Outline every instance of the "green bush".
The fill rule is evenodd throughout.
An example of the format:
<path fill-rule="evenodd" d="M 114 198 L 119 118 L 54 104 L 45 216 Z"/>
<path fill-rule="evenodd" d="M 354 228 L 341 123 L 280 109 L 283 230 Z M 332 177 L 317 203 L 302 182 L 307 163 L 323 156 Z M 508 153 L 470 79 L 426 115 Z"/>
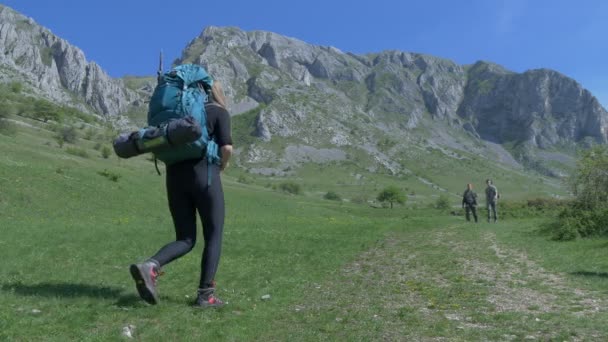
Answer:
<path fill-rule="evenodd" d="M 16 103 L 5 100 L 1 100 L 0 103 L 0 119 L 7 119 L 14 115 L 18 115 L 18 104 Z"/>
<path fill-rule="evenodd" d="M 279 185 L 279 189 L 284 192 L 287 193 L 295 195 L 299 195 L 301 192 L 301 186 L 298 184 L 294 182 L 284 182 L 280 184 Z"/>
<path fill-rule="evenodd" d="M 501 217 L 521 218 L 538 217 L 555 216 L 563 209 L 572 204 L 572 202 L 568 200 L 564 200 L 547 198 L 538 198 L 534 199 L 530 199 L 525 201 L 498 201 L 499 213 Z M 485 210 L 485 200 L 481 204 L 483 209 Z"/>
<path fill-rule="evenodd" d="M 17 126 L 17 125 L 5 119 L 0 119 L 0 134 L 2 134 L 8 136 L 16 136 L 18 131 Z"/>
<path fill-rule="evenodd" d="M 570 180 L 570 185 L 576 199 L 564 207 L 555 220 L 546 225 L 544 230 L 550 234 L 552 239 L 559 240 L 570 240 L 579 237 L 585 237 L 604 236 L 608 235 L 608 172 L 608 146 L 599 146 L 586 151 L 578 162 L 577 167 Z"/>
<path fill-rule="evenodd" d="M 108 159 L 110 156 L 112 152 L 112 150 L 107 146 L 103 146 L 103 148 L 101 150 L 101 154 L 104 159 Z"/>
<path fill-rule="evenodd" d="M 554 222 L 550 225 L 551 231 L 551 239 L 558 241 L 569 241 L 574 240 L 580 237 L 579 230 L 580 226 L 579 222 L 574 219 L 566 219 L 558 223 Z"/>
<path fill-rule="evenodd" d="M 342 201 L 342 199 L 340 195 L 333 191 L 329 191 L 324 195 L 324 199 L 329 200 L 338 201 Z"/>
<path fill-rule="evenodd" d="M 591 237 L 604 236 L 608 235 L 608 208 L 597 208 L 593 210 L 572 207 L 564 209 L 560 212 L 557 218 L 545 224 L 541 230 L 546 233 L 554 240 L 564 241 L 573 240 L 580 237 Z"/>
<path fill-rule="evenodd" d="M 81 148 L 72 147 L 68 147 L 66 150 L 66 152 L 72 155 L 78 156 L 84 158 L 89 158 L 89 155 L 87 151 Z"/>
<path fill-rule="evenodd" d="M 118 182 L 121 176 L 119 175 L 106 169 L 103 171 L 99 171 L 98 174 L 114 182 Z"/>
<path fill-rule="evenodd" d="M 62 136 L 61 135 L 58 135 L 54 136 L 54 137 L 57 143 L 59 148 L 63 148 L 65 142 Z"/>
<path fill-rule="evenodd" d="M 93 128 L 89 128 L 85 130 L 84 135 L 83 134 L 84 139 L 91 141 L 93 140 L 96 134 L 96 132 Z"/>
<path fill-rule="evenodd" d="M 43 99 L 39 99 L 34 101 L 32 111 L 30 116 L 36 120 L 40 120 L 46 123 L 50 120 L 58 122 L 62 122 L 62 114 L 59 109 L 59 107 L 52 103 Z"/>
<path fill-rule="evenodd" d="M 11 82 L 10 87 L 11 92 L 16 93 L 14 94 L 19 94 L 22 92 L 23 88 L 23 87 L 22 83 L 15 81 L 13 82 Z"/>
<path fill-rule="evenodd" d="M 73 126 L 68 126 L 70 127 L 63 127 L 59 128 L 58 134 L 64 142 L 74 144 L 78 139 L 77 131 L 76 130 Z"/>
<path fill-rule="evenodd" d="M 241 175 L 237 178 L 237 182 L 243 184 L 252 184 L 253 182 L 253 180 L 252 179 L 247 177 L 243 175 Z"/>
<path fill-rule="evenodd" d="M 447 195 L 443 194 L 441 194 L 435 202 L 434 205 L 435 208 L 439 210 L 447 210 L 451 208 L 450 200 L 449 199 Z"/>
<path fill-rule="evenodd" d="M 553 198 L 537 198 L 533 199 L 526 200 L 527 207 L 534 210 L 539 211 L 543 211 L 543 212 L 560 210 L 571 204 L 571 201 Z"/>

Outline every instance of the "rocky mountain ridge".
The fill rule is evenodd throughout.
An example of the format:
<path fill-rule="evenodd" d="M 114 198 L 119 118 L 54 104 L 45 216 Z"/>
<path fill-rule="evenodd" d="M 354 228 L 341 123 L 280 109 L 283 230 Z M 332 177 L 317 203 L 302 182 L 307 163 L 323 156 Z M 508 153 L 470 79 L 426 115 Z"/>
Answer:
<path fill-rule="evenodd" d="M 207 27 L 187 45 L 175 63 L 200 63 L 224 85 L 242 140 L 237 161 L 248 169 L 274 173 L 307 163 L 341 163 L 355 160 L 372 172 L 411 173 L 408 163 L 417 158 L 416 151 L 432 149 L 439 151 L 447 158 L 464 158 L 466 154 L 498 161 L 508 168 L 520 169 L 523 163 L 541 164 L 573 159 L 562 156 L 563 148 L 607 142 L 608 114 L 592 94 L 575 81 L 555 71 L 544 69 L 515 73 L 493 63 L 481 61 L 471 65 L 459 65 L 449 60 L 424 54 L 394 51 L 356 55 L 328 46 L 315 46 L 300 40 L 265 31 L 246 32 L 234 27 Z M 135 105 L 145 112 L 145 101 L 153 88 L 154 78 L 128 79 L 112 79 L 94 62 L 87 61 L 83 52 L 23 15 L 0 4 L 0 81 L 21 80 L 37 93 L 56 102 L 73 105 L 104 116 L 117 118 Z M 553 168 L 539 167 L 544 174 L 559 175 Z"/>
<path fill-rule="evenodd" d="M 125 87 L 121 80 L 111 78 L 98 64 L 87 60 L 83 51 L 39 25 L 33 20 L 5 6 L 0 5 L 0 45 L 1 49 L 0 58 L 0 80 L 5 82 L 17 80 L 23 82 L 40 95 L 59 103 L 78 107 L 83 110 L 104 115 L 115 116 L 126 111 L 129 106 L 140 100 L 140 96 L 133 91 Z"/>
<path fill-rule="evenodd" d="M 208 27 L 186 47 L 177 63 L 191 62 L 205 65 L 214 76 L 223 82 L 235 113 L 257 108 L 258 112 L 252 125 L 252 133 L 265 143 L 277 138 L 308 146 L 345 148 L 354 145 L 370 154 L 392 172 L 400 172 L 393 162 L 403 146 L 425 140 L 424 144 L 484 154 L 489 152 L 503 154 L 510 147 L 522 145 L 527 152 L 526 159 L 548 155 L 533 152 L 585 143 L 607 143 L 608 114 L 591 93 L 575 81 L 555 71 L 544 69 L 515 73 L 495 64 L 481 61 L 471 65 L 459 65 L 449 60 L 422 54 L 394 51 L 362 55 L 343 52 L 336 48 L 310 45 L 300 40 L 262 31 L 246 32 L 234 27 Z M 398 142 L 388 150 L 378 142 L 384 139 Z M 255 161 L 260 161 L 259 155 L 270 155 L 257 150 Z"/>

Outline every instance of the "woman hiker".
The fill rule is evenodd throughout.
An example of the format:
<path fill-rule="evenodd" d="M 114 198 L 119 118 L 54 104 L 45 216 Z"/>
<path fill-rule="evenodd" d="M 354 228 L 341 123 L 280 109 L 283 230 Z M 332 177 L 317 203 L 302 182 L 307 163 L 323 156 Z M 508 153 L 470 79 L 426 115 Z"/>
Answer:
<path fill-rule="evenodd" d="M 210 137 L 214 137 L 221 151 L 221 165 L 210 164 L 204 156 L 198 159 L 188 160 L 166 166 L 166 184 L 169 208 L 172 216 L 177 240 L 167 244 L 145 262 L 131 265 L 130 272 L 136 283 L 137 290 L 142 299 L 151 304 L 158 304 L 156 281 L 162 267 L 190 252 L 195 245 L 197 232 L 196 221 L 196 212 L 200 215 L 203 227 L 204 248 L 202 257 L 200 279 L 195 306 L 202 307 L 218 307 L 224 304 L 215 294 L 215 283 L 214 279 L 219 263 L 221 249 L 225 212 L 223 191 L 219 173 L 225 169 L 232 154 L 232 143 L 230 123 L 230 116 L 226 108 L 226 98 L 219 82 L 214 81 L 208 95 L 209 100 L 205 105 L 207 129 Z M 212 178 L 209 183 L 208 172 Z"/>

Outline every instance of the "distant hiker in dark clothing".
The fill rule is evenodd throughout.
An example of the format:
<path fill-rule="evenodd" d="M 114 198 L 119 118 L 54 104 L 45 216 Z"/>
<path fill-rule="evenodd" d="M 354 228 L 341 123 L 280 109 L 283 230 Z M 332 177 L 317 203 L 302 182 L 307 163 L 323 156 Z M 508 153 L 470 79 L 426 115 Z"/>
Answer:
<path fill-rule="evenodd" d="M 174 225 L 176 236 L 176 240 L 164 246 L 153 256 L 143 263 L 131 265 L 131 273 L 136 282 L 140 296 L 149 303 L 154 304 L 158 302 L 156 287 L 156 280 L 162 267 L 193 250 L 197 237 L 197 210 L 202 222 L 204 246 L 201 264 L 200 279 L 195 306 L 204 307 L 216 307 L 225 304 L 215 294 L 215 283 L 214 278 L 219 264 L 222 241 L 225 212 L 223 191 L 219 172 L 226 169 L 233 150 L 230 123 L 230 116 L 226 108 L 226 101 L 220 82 L 214 81 L 208 92 L 209 99 L 205 106 L 207 129 L 210 137 L 214 138 L 221 151 L 221 160 L 219 164 L 209 163 L 205 156 L 195 159 L 191 159 L 168 165 L 166 169 L 166 183 L 168 202 Z"/>
<path fill-rule="evenodd" d="M 486 205 L 488 214 L 487 219 L 489 223 L 493 215 L 493 221 L 496 222 L 498 218 L 497 213 L 497 201 L 500 197 L 496 187 L 495 187 L 490 179 L 487 179 L 486 182 L 487 186 L 485 190 L 486 200 Z"/>
<path fill-rule="evenodd" d="M 473 215 L 475 222 L 478 222 L 478 219 L 476 211 L 477 201 L 477 194 L 473 190 L 473 186 L 469 183 L 463 195 L 462 206 L 465 210 L 466 214 L 466 220 L 470 222 L 470 212 Z"/>

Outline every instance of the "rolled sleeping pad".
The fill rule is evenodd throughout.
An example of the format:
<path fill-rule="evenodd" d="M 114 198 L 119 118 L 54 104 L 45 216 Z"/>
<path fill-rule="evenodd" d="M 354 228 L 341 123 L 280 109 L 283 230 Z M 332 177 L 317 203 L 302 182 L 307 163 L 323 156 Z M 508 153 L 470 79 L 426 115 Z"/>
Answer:
<path fill-rule="evenodd" d="M 158 127 L 148 127 L 132 132 L 119 135 L 115 140 L 113 144 L 114 150 L 117 155 L 122 158 L 130 158 L 141 154 L 163 150 L 171 147 L 183 145 L 196 141 L 202 136 L 202 128 L 198 122 L 191 116 L 179 119 L 172 119 L 165 124 Z"/>

